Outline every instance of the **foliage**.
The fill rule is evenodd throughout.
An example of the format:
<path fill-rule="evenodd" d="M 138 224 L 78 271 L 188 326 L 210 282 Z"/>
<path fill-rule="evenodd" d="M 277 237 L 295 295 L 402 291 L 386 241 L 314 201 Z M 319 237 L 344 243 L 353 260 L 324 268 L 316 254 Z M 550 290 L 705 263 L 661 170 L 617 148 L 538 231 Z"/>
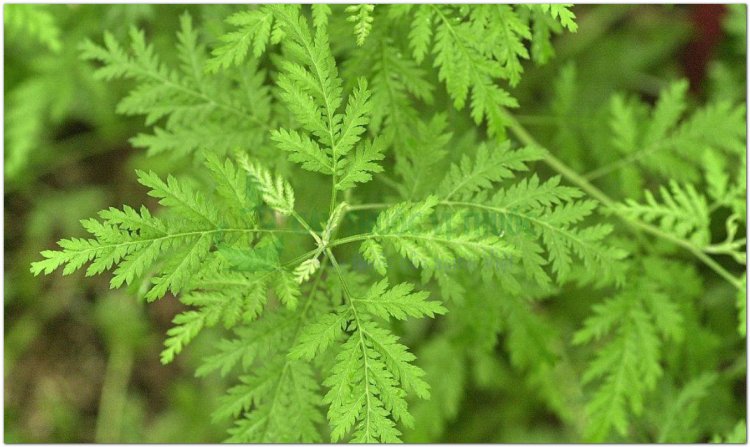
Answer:
<path fill-rule="evenodd" d="M 63 158 L 58 152 L 72 150 L 56 141 L 58 135 L 74 137 L 69 129 L 71 120 L 90 123 L 92 128 L 90 133 L 97 142 L 110 145 L 119 132 L 112 104 L 119 90 L 105 87 L 94 80 L 90 70 L 81 66 L 76 44 L 85 36 L 98 35 L 114 21 L 122 20 L 124 9 L 120 7 L 111 8 L 106 15 L 94 8 L 78 13 L 67 5 L 8 5 L 4 18 L 8 75 L 5 89 L 9 114 L 5 118 L 5 172 L 8 183 L 14 188 L 39 174 L 40 167 Z"/>
<path fill-rule="evenodd" d="M 260 5 L 226 8 L 217 22 L 207 13 L 183 12 L 176 21 L 176 35 L 165 45 L 138 27 L 83 40 L 78 49 L 97 81 L 122 82 L 129 88 L 115 108 L 120 115 L 145 117 L 145 127 L 129 140 L 133 146 L 189 166 L 177 175 L 138 169 L 137 178 L 153 201 L 139 207 L 108 208 L 81 223 L 88 236 L 65 238 L 30 265 L 32 274 L 73 273 L 86 267 L 86 277 L 109 273 L 110 288 L 126 287 L 148 302 L 176 299 L 183 305 L 167 334 L 160 360 L 167 364 L 207 334 L 218 334 L 214 352 L 203 357 L 197 376 L 217 375 L 233 382 L 212 413 L 215 422 L 231 421 L 230 442 L 421 442 L 448 439 L 451 424 L 501 424 L 510 433 L 518 415 L 469 416 L 470 393 L 520 401 L 518 414 L 548 411 L 574 442 L 696 442 L 718 434 L 736 439 L 736 420 L 745 416 L 731 390 L 745 366 L 724 367 L 744 342 L 745 310 L 745 107 L 726 96 L 695 105 L 686 80 L 669 81 L 656 94 L 652 105 L 620 85 L 604 97 L 578 103 L 584 65 L 555 66 L 555 36 L 571 38 L 580 26 L 570 5 Z M 550 130 L 531 133 L 511 109 L 525 107 L 524 82 L 543 65 L 558 71 L 556 80 L 542 91 L 554 98 L 542 113 L 555 118 Z M 575 148 L 578 134 L 597 144 L 598 154 Z M 688 432 L 704 409 L 722 413 Z M 647 424 L 657 415 L 668 415 L 668 423 L 652 432 Z M 492 440 L 513 440 L 512 435 L 492 433 Z M 718 411 L 705 396 L 716 391 Z M 36 38 L 55 51 L 47 34 Z"/>

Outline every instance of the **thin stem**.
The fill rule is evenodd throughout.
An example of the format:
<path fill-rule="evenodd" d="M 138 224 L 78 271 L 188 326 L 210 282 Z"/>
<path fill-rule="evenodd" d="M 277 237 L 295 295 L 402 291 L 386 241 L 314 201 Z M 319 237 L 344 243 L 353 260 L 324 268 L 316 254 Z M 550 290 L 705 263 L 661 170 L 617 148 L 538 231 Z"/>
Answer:
<path fill-rule="evenodd" d="M 514 118 L 520 123 L 531 126 L 550 127 L 559 127 L 561 124 L 561 117 L 555 116 L 533 115 L 514 115 Z M 594 129 L 597 124 L 591 121 L 594 116 L 579 115 L 576 117 L 578 122 L 577 125 L 583 128 L 590 129 Z"/>
<path fill-rule="evenodd" d="M 744 291 L 745 287 L 739 279 L 730 273 L 710 257 L 704 253 L 701 249 L 686 241 L 666 233 L 655 227 L 637 220 L 632 220 L 625 218 L 618 214 L 624 221 L 641 229 L 653 235 L 672 242 L 688 250 L 701 261 L 740 291 Z"/>
<path fill-rule="evenodd" d="M 645 154 L 656 152 L 654 150 L 646 149 L 627 156 L 591 171 L 584 175 L 584 178 L 590 181 L 604 176 L 625 166 L 635 162 Z"/>
<path fill-rule="evenodd" d="M 371 234 L 360 234 L 354 235 L 336 240 L 329 244 L 328 246 L 332 248 L 341 245 L 372 238 L 375 235 Z"/>
<path fill-rule="evenodd" d="M 731 242 L 725 242 L 720 244 L 716 244 L 703 247 L 703 251 L 707 253 L 718 254 L 732 254 L 738 249 L 746 245 L 746 238 L 742 238 Z"/>
<path fill-rule="evenodd" d="M 688 250 L 702 262 L 740 291 L 745 289 L 741 281 L 708 256 L 698 247 L 689 242 L 676 237 L 663 231 L 659 228 L 623 214 L 616 206 L 616 202 L 607 195 L 550 153 L 546 151 L 544 160 L 549 166 L 590 195 L 601 202 L 620 219 L 627 224 L 652 235 L 671 242 Z M 542 147 L 533 137 L 510 113 L 505 112 L 505 116 L 508 127 L 519 140 L 525 144 Z"/>
<path fill-rule="evenodd" d="M 516 115 L 515 117 L 519 122 L 527 124 L 534 125 L 554 126 L 559 123 L 559 119 L 553 116 L 533 115 Z"/>
<path fill-rule="evenodd" d="M 200 231 L 196 231 L 177 233 L 167 234 L 163 236 L 154 238 L 133 240 L 127 242 L 107 244 L 108 245 L 98 245 L 95 247 L 77 251 L 80 254 L 87 253 L 105 248 L 122 247 L 137 244 L 141 244 L 145 242 L 153 242 L 176 238 L 198 235 L 202 237 L 207 234 L 235 232 L 246 233 L 278 233 L 282 232 L 287 233 L 289 232 L 305 234 L 304 232 L 293 230 L 258 229 L 257 229 L 219 229 Z"/>
<path fill-rule="evenodd" d="M 300 324 L 297 327 L 290 346 L 294 346 L 295 345 L 307 318 L 307 313 L 314 299 L 313 299 L 321 280 L 323 272 L 327 265 L 328 260 L 326 257 L 323 261 L 316 275 L 315 281 L 313 283 L 306 302 L 298 316 Z M 269 417 L 273 412 L 277 404 L 280 389 L 286 373 L 289 371 L 289 365 L 291 364 L 291 360 L 289 356 L 284 356 L 285 359 L 284 364 L 278 376 L 278 381 L 274 389 L 273 397 L 271 400 L 271 405 L 269 411 Z M 264 433 L 260 440 L 264 440 L 267 433 L 268 425 L 266 423 Z"/>
<path fill-rule="evenodd" d="M 356 308 L 354 305 L 354 299 L 351 294 L 346 283 L 342 272 L 334 255 L 330 248 L 326 248 L 326 253 L 339 277 L 341 282 L 343 291 L 353 315 L 360 342 L 364 364 L 364 378 L 366 406 L 366 412 L 365 433 L 370 437 L 370 409 L 371 407 L 369 386 L 370 386 L 368 358 L 365 340 L 364 330 Z"/>
<path fill-rule="evenodd" d="M 588 182 L 587 180 L 554 156 L 547 150 L 545 154 L 544 160 L 549 166 L 585 191 L 590 195 L 596 198 L 608 207 L 612 206 L 616 203 L 600 190 Z M 516 136 L 519 140 L 525 144 L 533 146 L 542 147 L 535 139 L 510 113 L 506 112 L 505 116 L 508 127 Z"/>
<path fill-rule="evenodd" d="M 355 211 L 375 209 L 382 209 L 391 206 L 390 204 L 382 203 L 367 203 L 369 204 L 351 205 L 348 206 L 347 211 Z"/>
<path fill-rule="evenodd" d="M 302 227 L 306 229 L 309 234 L 313 237 L 318 245 L 322 245 L 322 241 L 318 235 L 310 226 L 296 211 L 292 210 L 291 215 L 299 222 Z"/>
<path fill-rule="evenodd" d="M 338 156 L 336 147 L 337 143 L 334 133 L 333 122 L 333 117 L 335 113 L 331 106 L 331 99 L 327 94 L 325 82 L 321 68 L 316 64 L 315 51 L 311 46 L 309 41 L 302 39 L 302 45 L 307 53 L 310 63 L 310 67 L 314 70 L 320 89 L 322 95 L 325 108 L 325 113 L 328 123 L 328 131 L 332 156 L 332 184 L 331 201 L 329 213 L 332 214 L 335 206 L 337 192 L 336 188 L 337 164 L 337 160 Z"/>
<path fill-rule="evenodd" d="M 261 233 L 283 233 L 304 234 L 309 234 L 305 231 L 298 230 L 276 229 L 253 229 L 249 230 L 233 229 L 223 230 L 228 232 L 235 231 L 241 231 Z"/>
<path fill-rule="evenodd" d="M 250 282 L 239 280 L 240 281 L 232 280 L 210 281 L 203 283 L 207 286 L 216 286 L 220 285 L 229 286 L 244 286 L 255 283 L 256 281 L 265 279 L 276 272 L 284 270 L 286 268 L 299 263 L 304 260 L 312 256 L 316 256 L 320 251 L 320 247 L 302 254 L 284 263 L 280 266 L 268 271 L 262 276 Z M 321 265 L 325 265 L 325 261 L 324 263 Z"/>
<path fill-rule="evenodd" d="M 121 442 L 120 436 L 123 426 L 123 415 L 126 402 L 127 388 L 132 370 L 133 360 L 133 351 L 123 343 L 116 343 L 113 347 L 108 360 L 99 404 L 98 416 L 96 421 L 95 438 L 96 443 L 112 443 Z"/>
<path fill-rule="evenodd" d="M 314 249 L 309 251 L 301 255 L 300 255 L 293 259 L 288 261 L 283 264 L 283 267 L 288 267 L 295 264 L 307 259 L 311 256 L 316 255 L 320 252 L 320 248 L 316 248 Z"/>
<path fill-rule="evenodd" d="M 337 192 L 336 185 L 336 173 L 334 172 L 331 179 L 332 179 L 331 187 L 332 189 L 330 204 L 329 209 L 329 215 L 332 215 L 335 208 Z"/>
<path fill-rule="evenodd" d="M 398 192 L 399 190 L 400 192 L 400 184 L 386 175 L 382 173 L 381 173 L 375 177 L 378 181 L 382 182 L 384 185 L 389 187 L 393 189 Z"/>

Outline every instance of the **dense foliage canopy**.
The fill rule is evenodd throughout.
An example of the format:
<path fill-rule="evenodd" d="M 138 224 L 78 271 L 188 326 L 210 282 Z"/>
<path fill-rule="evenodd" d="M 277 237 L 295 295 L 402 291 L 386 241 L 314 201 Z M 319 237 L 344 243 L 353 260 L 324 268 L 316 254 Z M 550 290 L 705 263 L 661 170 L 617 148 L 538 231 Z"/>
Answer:
<path fill-rule="evenodd" d="M 634 14 L 632 7 L 608 6 L 579 10 L 569 5 L 313 5 L 193 6 L 158 17 L 123 5 L 120 14 L 132 14 L 128 30 L 109 22 L 95 33 L 71 34 L 46 5 L 7 5 L 5 37 L 32 40 L 42 56 L 6 94 L 6 181 L 19 183 L 45 162 L 34 162 L 45 128 L 80 100 L 75 86 L 85 82 L 102 113 L 84 108 L 77 118 L 98 129 L 122 124 L 133 148 L 146 149 L 135 178 L 149 198 L 107 204 L 95 216 L 79 215 L 85 236 L 74 230 L 30 264 L 33 275 L 82 271 L 147 302 L 176 299 L 183 305 L 169 328 L 160 359 L 166 365 L 204 336 L 212 343 L 201 349 L 196 381 L 224 379 L 228 390 L 215 404 L 194 410 L 230 423 L 229 442 L 437 442 L 441 441 L 696 442 L 710 439 L 744 441 L 746 161 L 744 74 L 733 62 L 744 57 L 744 6 L 727 11 L 727 37 L 736 47 L 715 61 L 705 86 L 692 85 L 676 70 L 645 74 L 669 51 L 633 32 L 620 38 L 586 30 Z M 672 27 L 663 42 L 678 42 L 684 30 Z"/>

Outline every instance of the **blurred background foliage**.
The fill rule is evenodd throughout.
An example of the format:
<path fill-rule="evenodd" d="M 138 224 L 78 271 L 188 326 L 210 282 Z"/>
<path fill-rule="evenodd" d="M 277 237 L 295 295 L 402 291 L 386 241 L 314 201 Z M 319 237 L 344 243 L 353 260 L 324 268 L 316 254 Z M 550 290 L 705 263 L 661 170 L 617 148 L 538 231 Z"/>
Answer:
<path fill-rule="evenodd" d="M 168 298 L 147 306 L 133 298 L 136 291 L 110 291 L 107 276 L 83 279 L 83 274 L 32 278 L 28 264 L 62 236 L 80 236 L 79 220 L 112 205 L 155 204 L 136 183 L 132 170 L 146 166 L 160 174 L 177 172 L 192 161 L 148 157 L 126 141 L 142 129 L 142 120 L 116 115 L 116 104 L 129 86 L 125 83 L 106 83 L 93 80 L 91 68 L 78 59 L 78 44 L 87 37 L 99 42 L 105 29 L 122 39 L 131 25 L 142 27 L 158 49 L 170 49 L 181 12 L 189 10 L 209 42 L 224 30 L 223 19 L 240 5 L 5 5 L 4 272 L 5 442 L 220 442 L 227 427 L 209 422 L 208 415 L 226 386 L 220 378 L 196 379 L 192 374 L 206 349 L 219 338 L 219 332 L 203 335 L 174 363 L 164 367 L 158 362 L 164 334 L 180 304 Z M 746 6 L 582 5 L 575 8 L 580 31 L 559 37 L 554 43 L 557 56 L 541 67 L 527 66 L 525 79 L 513 91 L 522 106 L 519 120 L 547 141 L 554 141 L 565 159 L 584 173 L 603 162 L 596 148 L 610 145 L 606 122 L 610 95 L 619 91 L 628 91 L 651 103 L 669 79 L 688 77 L 695 100 L 723 98 L 735 101 L 745 98 Z M 575 427 L 576 399 L 565 402 L 570 419 L 562 423 L 554 412 L 540 412 L 540 400 L 508 358 L 500 342 L 496 357 L 480 357 L 469 372 L 461 365 L 463 353 L 443 339 L 428 340 L 415 348 L 425 369 L 446 396 L 452 389 L 465 394 L 460 408 L 434 399 L 414 406 L 416 419 L 436 422 L 420 424 L 404 438 L 411 443 L 437 438 L 445 442 L 563 442 L 576 439 L 567 427 Z M 650 407 L 642 429 L 657 439 L 673 439 L 667 430 L 708 440 L 699 418 L 691 427 L 665 426 L 661 418 L 671 411 L 698 411 L 691 408 Z M 735 372 L 736 389 L 722 387 L 701 409 L 744 403 L 745 357 L 722 366 Z M 575 297 L 550 304 L 549 315 L 584 314 L 591 303 L 584 297 Z M 705 350 L 706 363 L 717 363 L 726 358 L 716 334 L 707 332 L 695 349 Z M 710 326 L 735 330 L 735 313 L 730 304 Z M 730 433 L 742 409 L 712 412 L 727 419 L 717 424 Z M 709 307 L 725 306 L 712 298 L 712 284 L 698 284 Z M 702 399 L 714 378 L 708 376 L 693 387 Z M 639 186 L 632 186 L 629 197 L 637 197 Z M 690 392 L 690 387 L 659 394 Z M 441 421 L 454 419 L 446 428 Z"/>

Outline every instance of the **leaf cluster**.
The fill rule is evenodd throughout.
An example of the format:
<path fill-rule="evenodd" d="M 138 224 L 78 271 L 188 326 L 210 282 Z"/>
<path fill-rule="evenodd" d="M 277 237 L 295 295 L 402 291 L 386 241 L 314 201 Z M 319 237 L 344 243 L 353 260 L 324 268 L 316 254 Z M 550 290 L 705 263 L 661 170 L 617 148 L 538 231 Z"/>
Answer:
<path fill-rule="evenodd" d="M 89 236 L 63 239 L 30 267 L 35 275 L 60 269 L 67 275 L 84 268 L 89 276 L 111 271 L 111 287 L 129 286 L 149 302 L 172 296 L 189 308 L 175 317 L 160 358 L 167 364 L 205 329 L 222 325 L 224 335 L 196 373 L 200 376 L 216 373 L 234 382 L 213 414 L 215 420 L 235 420 L 228 434 L 231 442 L 391 442 L 440 439 L 451 422 L 461 419 L 469 392 L 504 393 L 531 409 L 541 404 L 586 441 L 622 440 L 658 412 L 672 418 L 654 437 L 670 441 L 693 422 L 709 391 L 728 384 L 717 372 L 721 358 L 711 340 L 744 336 L 744 277 L 713 259 L 725 255 L 744 267 L 744 176 L 731 168 L 744 157 L 744 107 L 723 99 L 692 108 L 685 80 L 669 83 L 652 106 L 620 92 L 599 102 L 597 140 L 614 162 L 600 163 L 573 147 L 580 129 L 571 123 L 581 87 L 573 64 L 559 71 L 550 112 L 560 129 L 537 141 L 508 110 L 520 106 L 514 94 L 529 63 L 551 63 L 553 34 L 578 31 L 570 5 L 256 5 L 233 9 L 213 36 L 187 13 L 180 16 L 173 54 L 161 53 L 143 30 L 131 27 L 127 43 L 107 32 L 101 45 L 87 39 L 79 48 L 83 59 L 94 63 L 94 78 L 132 83 L 116 110 L 123 115 L 144 117 L 146 128 L 130 143 L 168 157 L 191 156 L 195 168 L 177 177 L 138 170 L 138 179 L 160 206 L 109 208 L 81 222 Z M 713 271 L 741 311 L 729 332 L 704 321 L 711 310 L 700 304 L 705 276 L 685 260 L 689 255 Z M 723 242 L 717 242 L 716 221 L 724 224 Z"/>

